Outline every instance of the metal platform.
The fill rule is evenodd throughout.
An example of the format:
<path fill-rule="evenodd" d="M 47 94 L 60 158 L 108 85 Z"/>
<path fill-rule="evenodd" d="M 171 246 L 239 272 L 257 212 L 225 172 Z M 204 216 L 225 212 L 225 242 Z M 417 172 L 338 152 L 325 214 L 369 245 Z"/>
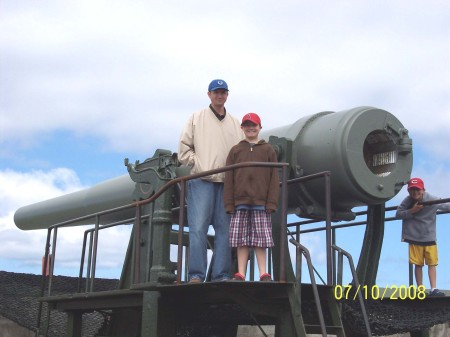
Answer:
<path fill-rule="evenodd" d="M 320 327 L 315 313 L 316 309 L 312 295 L 311 285 L 307 284 L 298 287 L 295 283 L 267 282 L 245 282 L 227 281 L 225 282 L 211 282 L 196 284 L 160 285 L 145 283 L 135 285 L 129 290 L 122 290 L 43 297 L 38 300 L 48 303 L 52 309 L 66 312 L 74 323 L 69 325 L 68 336 L 79 336 L 79 332 L 72 328 L 80 324 L 83 313 L 99 310 L 106 310 L 110 312 L 116 324 L 120 325 L 121 315 L 128 323 L 132 320 L 141 327 L 135 329 L 130 336 L 190 336 L 186 331 L 193 331 L 200 336 L 205 328 L 215 330 L 218 336 L 235 336 L 238 325 L 255 325 L 261 327 L 267 325 L 275 326 L 277 336 L 306 336 L 306 333 L 320 333 Z M 324 309 L 327 328 L 330 333 L 342 330 L 342 325 L 333 322 L 334 314 Z M 332 293 L 330 286 L 320 286 L 321 297 L 325 300 L 329 299 Z M 122 330 L 116 326 L 115 331 Z"/>

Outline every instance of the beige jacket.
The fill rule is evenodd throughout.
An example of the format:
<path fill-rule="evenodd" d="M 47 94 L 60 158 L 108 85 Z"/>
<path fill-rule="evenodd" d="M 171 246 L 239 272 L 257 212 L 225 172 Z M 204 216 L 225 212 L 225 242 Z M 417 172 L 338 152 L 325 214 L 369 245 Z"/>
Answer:
<path fill-rule="evenodd" d="M 190 117 L 181 134 L 178 152 L 178 158 L 181 163 L 191 167 L 191 174 L 195 174 L 214 169 L 224 167 L 226 163 L 226 159 L 231 148 L 242 140 L 244 137 L 239 121 L 227 112 L 226 117 L 220 121 L 209 107 L 195 113 Z M 204 177 L 203 179 L 213 182 L 223 182 L 225 174 L 220 173 Z"/>

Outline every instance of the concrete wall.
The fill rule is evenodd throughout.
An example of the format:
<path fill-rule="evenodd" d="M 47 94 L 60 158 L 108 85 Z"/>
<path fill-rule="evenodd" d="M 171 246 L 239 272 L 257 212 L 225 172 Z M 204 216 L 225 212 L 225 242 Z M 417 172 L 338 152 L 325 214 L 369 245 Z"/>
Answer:
<path fill-rule="evenodd" d="M 239 326 L 237 337 L 263 337 L 264 335 L 257 326 Z M 437 325 L 431 328 L 429 334 L 430 337 L 450 337 L 450 330 L 449 325 L 446 323 L 444 324 Z M 274 337 L 275 333 L 274 332 L 274 326 L 263 326 L 262 328 L 268 337 Z M 410 333 L 406 333 L 402 334 L 396 334 L 383 337 L 410 337 Z M 309 337 L 321 337 L 321 335 L 310 334 Z"/>
<path fill-rule="evenodd" d="M 35 336 L 34 332 L 17 324 L 14 322 L 0 315 L 0 336 L 3 337 L 33 337 Z"/>

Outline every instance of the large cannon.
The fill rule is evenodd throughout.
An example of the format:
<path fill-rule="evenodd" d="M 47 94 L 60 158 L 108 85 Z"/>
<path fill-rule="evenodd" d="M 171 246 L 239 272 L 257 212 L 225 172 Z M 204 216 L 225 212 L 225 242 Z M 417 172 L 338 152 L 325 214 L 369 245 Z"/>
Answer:
<path fill-rule="evenodd" d="M 269 140 L 278 151 L 279 161 L 287 161 L 290 165 L 289 178 L 295 178 L 323 171 L 330 171 L 332 175 L 331 186 L 332 209 L 336 220 L 350 219 L 354 216 L 350 209 L 358 206 L 384 203 L 395 196 L 410 177 L 412 166 L 412 142 L 407 130 L 395 116 L 386 111 L 370 107 L 361 107 L 339 112 L 323 112 L 302 118 L 290 125 L 262 132 L 262 137 Z M 14 219 L 17 226 L 23 230 L 43 229 L 60 222 L 128 204 L 139 198 L 149 197 L 154 190 L 148 191 L 149 184 L 133 181 L 128 174 L 83 190 L 23 207 L 16 211 Z M 324 217 L 324 198 L 322 182 L 316 180 L 293 186 L 289 191 L 289 211 L 305 217 Z M 160 167 L 168 172 L 164 178 L 176 177 L 178 171 L 176 159 L 169 151 L 158 152 L 154 155 Z M 129 212 L 113 214 L 117 219 L 131 216 Z M 107 222 L 110 218 L 106 217 L 101 220 Z M 82 220 L 77 224 L 85 224 Z"/>
<path fill-rule="evenodd" d="M 356 206 L 380 204 L 394 197 L 410 177 L 412 166 L 412 141 L 409 137 L 407 129 L 390 112 L 370 107 L 360 107 L 354 109 L 338 112 L 323 112 L 302 118 L 293 124 L 268 131 L 263 135 L 272 137 L 270 142 L 281 147 L 282 158 L 290 163 L 291 173 L 290 178 L 299 177 L 323 171 L 331 171 L 331 192 L 332 208 L 335 220 L 349 220 L 355 216 L 350 210 Z M 318 180 L 311 180 L 289 190 L 289 205 L 292 211 L 306 217 L 324 217 L 324 196 L 322 182 Z"/>
<path fill-rule="evenodd" d="M 371 107 L 360 107 L 338 112 L 325 111 L 304 117 L 292 124 L 263 132 L 262 137 L 269 140 L 278 153 L 278 160 L 289 164 L 289 180 L 325 171 L 331 172 L 331 208 L 333 220 L 349 220 L 355 218 L 351 208 L 367 205 L 371 206 L 382 205 L 397 194 L 410 177 L 412 166 L 412 142 L 407 130 L 397 118 L 387 111 Z M 14 219 L 18 228 L 25 230 L 44 229 L 52 225 L 73 219 L 81 219 L 70 224 L 74 225 L 92 223 L 93 219 L 87 215 L 130 204 L 134 201 L 148 198 L 168 181 L 186 173 L 186 168 L 180 167 L 176 155 L 166 150 L 157 150 L 154 156 L 141 163 L 130 164 L 126 162 L 129 174 L 99 184 L 90 188 L 20 208 L 16 211 Z M 302 217 L 325 219 L 325 206 L 324 179 L 304 180 L 288 187 L 288 212 L 297 214 Z M 165 193 L 165 201 L 159 201 L 152 212 L 157 212 L 162 225 L 161 232 L 152 247 L 156 247 L 166 253 L 169 249 L 169 225 L 177 219 L 168 215 L 176 207 L 173 196 L 177 192 L 172 190 Z M 379 254 L 383 234 L 381 224 L 384 220 L 378 211 L 373 218 L 376 223 L 370 228 L 377 233 L 368 235 L 366 245 L 371 248 L 362 248 L 362 257 Z M 126 208 L 98 217 L 100 224 L 132 218 L 135 214 L 133 208 Z M 169 261 L 158 261 L 156 265 L 165 265 L 164 279 L 173 269 Z M 370 279 L 374 281 L 377 265 L 376 260 L 372 268 Z"/>
<path fill-rule="evenodd" d="M 406 129 L 397 118 L 387 111 L 371 107 L 359 107 L 353 109 L 337 112 L 326 111 L 304 117 L 292 124 L 263 132 L 261 136 L 270 142 L 277 152 L 279 162 L 288 163 L 288 184 L 286 208 L 288 212 L 305 218 L 324 219 L 328 216 L 331 207 L 331 218 L 336 221 L 353 219 L 355 215 L 352 210 L 355 206 L 369 206 L 368 223 L 358 266 L 358 276 L 362 284 L 374 284 L 383 237 L 384 219 L 384 203 L 394 197 L 410 178 L 412 166 L 412 142 Z M 96 226 L 145 216 L 142 225 L 135 226 L 124 263 L 119 289 L 136 289 L 136 283 L 159 285 L 173 284 L 175 277 L 175 265 L 170 259 L 170 246 L 173 241 L 172 225 L 177 223 L 184 208 L 180 208 L 183 192 L 182 186 L 170 183 L 190 174 L 188 168 L 180 166 L 176 154 L 166 150 L 157 150 L 152 158 L 132 164 L 125 160 L 129 174 L 102 183 L 87 189 L 19 208 L 16 212 L 14 219 L 18 228 L 25 230 L 43 229 L 61 223 L 72 226 L 96 222 Z M 287 250 L 287 237 L 279 231 L 284 216 L 279 210 L 273 217 L 274 234 L 273 265 L 275 279 L 280 279 L 280 261 L 285 261 L 285 281 L 295 282 L 294 270 Z M 160 297 L 163 290 L 151 288 L 141 314 L 142 326 L 150 329 L 149 323 L 145 323 L 144 314 L 153 324 L 165 315 L 145 308 L 156 308 L 161 301 L 163 310 L 167 304 Z M 292 314 L 292 319 L 284 319 L 284 310 L 280 305 L 280 315 L 275 320 L 282 326 L 276 336 L 294 335 L 303 336 L 301 324 L 297 322 L 298 314 Z M 331 177 L 328 197 L 325 193 L 326 181 L 322 179 L 300 179 L 325 171 Z M 117 315 L 114 320 L 117 331 L 130 329 L 129 318 Z M 152 328 L 155 334 L 146 334 L 142 332 L 141 336 L 169 336 L 175 333 L 161 333 L 159 328 Z M 295 300 L 290 297 L 291 310 L 299 311 Z M 145 200 L 156 195 L 160 196 L 153 202 L 145 205 Z M 231 296 L 240 302 L 241 298 L 231 291 L 223 296 Z M 73 315 L 80 315 L 80 308 L 73 306 Z M 204 289 L 215 295 L 215 288 L 208 286 Z M 166 322 L 164 328 L 172 331 L 171 323 Z M 187 312 L 180 309 L 180 321 Z M 258 306 L 253 303 L 248 307 L 257 310 Z M 245 286 L 249 292 L 259 290 Z M 280 283 L 282 291 L 289 288 Z M 326 206 L 329 197 L 331 205 Z M 143 207 L 134 208 L 138 204 Z"/>

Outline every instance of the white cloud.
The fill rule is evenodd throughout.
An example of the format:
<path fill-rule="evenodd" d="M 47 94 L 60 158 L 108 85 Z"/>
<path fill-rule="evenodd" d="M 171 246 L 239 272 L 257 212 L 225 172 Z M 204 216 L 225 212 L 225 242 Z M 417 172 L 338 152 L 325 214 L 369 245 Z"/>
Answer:
<path fill-rule="evenodd" d="M 52 198 L 79 190 L 83 188 L 75 172 L 65 168 L 57 168 L 46 172 L 38 171 L 27 173 L 14 172 L 9 170 L 0 171 L 0 202 L 2 206 L 0 216 L 0 234 L 2 241 L 0 248 L 0 258 L 7 263 L 16 263 L 20 268 L 31 270 L 35 273 L 40 273 L 41 259 L 44 254 L 47 235 L 48 230 L 23 231 L 17 228 L 14 223 L 14 213 L 20 207 Z M 98 269 L 100 274 L 107 273 L 109 269 L 120 269 L 123 263 L 125 250 L 127 246 L 130 233 L 128 228 L 115 228 L 100 234 L 99 241 L 99 254 Z M 81 257 L 81 250 L 84 230 L 89 227 L 76 227 L 62 228 L 58 230 L 57 253 L 55 272 L 58 275 L 58 269 L 70 268 L 77 274 Z"/>
<path fill-rule="evenodd" d="M 24 173 L 7 170 L 0 171 L 0 203 L 2 206 L 0 214 L 0 234 L 2 238 L 2 244 L 0 247 L 0 258 L 12 261 L 17 260 L 20 265 L 34 268 L 36 273 L 40 272 L 41 257 L 44 253 L 47 231 L 43 230 L 39 231 L 27 232 L 19 230 L 14 224 L 14 214 L 17 209 L 25 205 L 44 200 L 77 190 L 82 187 L 76 175 L 73 171 L 63 168 L 58 168 L 47 172 L 39 171 Z"/>
<path fill-rule="evenodd" d="M 56 168 L 47 172 L 41 171 L 21 172 L 17 172 L 10 170 L 4 170 L 0 171 L 0 186 L 1 190 L 0 197 L 0 203 L 2 207 L 0 215 L 6 215 L 6 211 L 10 211 L 18 208 L 24 205 L 44 200 L 81 189 L 83 187 L 79 179 L 74 171 L 64 168 Z"/>
<path fill-rule="evenodd" d="M 3 59 L 8 66 L 1 76 L 8 80 L 7 110 L 1 113 L 2 138 L 22 142 L 28 137 L 36 137 L 53 130 L 67 129 L 79 134 L 96 135 L 104 139 L 106 147 L 120 151 L 138 150 L 141 154 L 155 144 L 167 144 L 174 152 L 179 133 L 188 115 L 207 104 L 206 87 L 209 80 L 218 76 L 226 78 L 232 88 L 229 103 L 230 111 L 239 116 L 250 110 L 262 113 L 269 128 L 291 123 L 302 116 L 325 110 L 338 111 L 360 105 L 372 105 L 389 110 L 411 129 L 446 130 L 441 120 L 449 117 L 447 94 L 449 71 L 447 65 L 449 24 L 445 14 L 449 5 L 444 2 L 422 3 L 388 2 L 370 4 L 353 1 L 332 5 L 328 3 L 285 2 L 274 8 L 273 3 L 249 1 L 222 9 L 219 16 L 208 8 L 201 7 L 201 1 L 174 6 L 169 2 L 138 2 L 131 4 L 119 1 L 113 3 L 80 1 L 61 4 L 51 1 L 37 7 L 30 2 L 26 7 L 9 5 L 8 14 L 2 24 L 1 50 L 5 52 Z M 424 126 L 420 121 L 425 112 L 434 116 Z M 449 136 L 442 132 L 447 142 Z"/>

